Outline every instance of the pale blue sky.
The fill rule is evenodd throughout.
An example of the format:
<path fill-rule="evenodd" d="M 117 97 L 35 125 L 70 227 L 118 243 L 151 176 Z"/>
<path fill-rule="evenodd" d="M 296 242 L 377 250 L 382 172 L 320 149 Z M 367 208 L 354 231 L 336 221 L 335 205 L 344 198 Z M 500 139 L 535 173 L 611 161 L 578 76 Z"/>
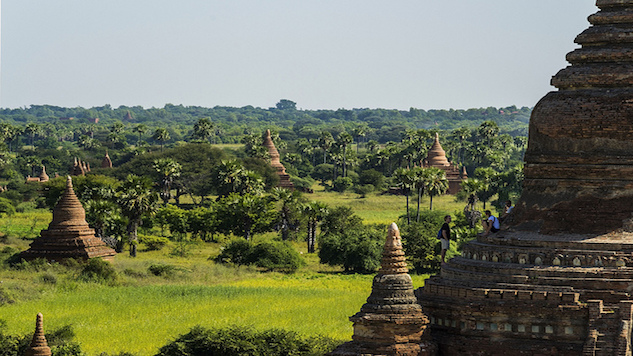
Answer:
<path fill-rule="evenodd" d="M 165 103 L 207 106 L 246 106 L 272 107 L 281 98 L 293 100 L 303 109 L 371 108 L 436 109 L 518 105 L 532 106 L 553 87 L 548 86 L 552 75 L 566 66 L 565 54 L 577 47 L 572 40 L 588 26 L 587 16 L 597 11 L 594 0 L 226 0 L 3 0 L 2 5 L 2 69 L 0 107 L 14 107 L 42 104 L 66 106 L 136 105 L 162 107 Z"/>

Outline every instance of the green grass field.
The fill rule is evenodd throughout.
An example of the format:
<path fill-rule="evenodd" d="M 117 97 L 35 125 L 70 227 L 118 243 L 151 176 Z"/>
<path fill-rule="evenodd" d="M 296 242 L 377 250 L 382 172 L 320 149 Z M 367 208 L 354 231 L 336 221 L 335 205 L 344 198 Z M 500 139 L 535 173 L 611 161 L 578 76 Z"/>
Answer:
<path fill-rule="evenodd" d="M 361 198 L 360 195 L 350 192 L 342 193 L 328 192 L 324 191 L 323 187 L 315 185 L 314 193 L 305 195 L 307 199 L 319 201 L 323 202 L 333 207 L 340 206 L 350 206 L 356 214 L 362 218 L 366 224 L 387 224 L 398 221 L 399 216 L 406 215 L 406 197 L 397 195 L 369 193 L 365 198 Z M 467 202 L 457 202 L 454 196 L 450 195 L 444 195 L 439 197 L 434 197 L 433 202 L 433 209 L 452 213 L 456 211 L 462 211 Z M 409 197 L 409 204 L 410 214 L 414 217 L 417 207 L 417 197 Z M 429 197 L 424 196 L 420 203 L 420 210 L 429 210 L 430 205 Z"/>
<path fill-rule="evenodd" d="M 350 340 L 353 330 L 348 317 L 358 312 L 370 293 L 373 275 L 343 274 L 339 268 L 319 264 L 318 256 L 306 254 L 305 243 L 295 242 L 296 249 L 302 253 L 308 265 L 293 275 L 259 272 L 253 268 L 235 268 L 218 265 L 208 259 L 219 254 L 220 244 L 198 242 L 192 245 L 189 257 L 175 257 L 169 254 L 170 245 L 159 251 L 141 251 L 138 258 L 131 258 L 125 252 L 116 256 L 113 265 L 119 276 L 117 282 L 110 285 L 77 281 L 78 268 L 53 265 L 34 270 L 0 269 L 0 319 L 6 320 L 8 334 L 24 334 L 33 332 L 35 316 L 39 311 L 44 314 L 46 330 L 53 330 L 68 324 L 72 325 L 77 335 L 76 339 L 87 354 L 130 352 L 136 355 L 154 355 L 159 348 L 197 325 L 212 327 L 247 325 L 258 329 L 282 328 L 306 335 L 322 334 L 342 341 Z M 401 196 L 369 194 L 365 199 L 353 193 L 344 194 L 325 192 L 321 189 L 306 198 L 322 201 L 331 206 L 349 205 L 367 223 L 389 224 L 405 213 L 405 198 Z M 0 232 L 6 236 L 0 246 L 0 251 L 8 246 L 26 250 L 31 239 L 50 223 L 51 213 L 38 211 L 18 214 L 0 221 Z M 451 195 L 434 199 L 434 208 L 451 212 L 462 209 L 464 203 L 458 202 Z M 173 275 L 155 276 L 147 271 L 152 264 L 168 264 L 176 267 Z M 422 287 L 427 276 L 413 275 L 414 288 Z M 428 209 L 428 196 L 421 203 L 421 209 Z M 415 199 L 410 200 L 411 213 L 415 215 Z"/>
<path fill-rule="evenodd" d="M 142 253 L 136 260 L 124 254 L 117 255 L 113 263 L 121 276 L 119 282 L 114 286 L 92 283 L 77 282 L 73 273 L 64 274 L 60 266 L 53 266 L 47 271 L 34 272 L 5 270 L 0 274 L 5 291 L 21 290 L 31 295 L 0 307 L 0 319 L 6 320 L 9 333 L 23 334 L 32 332 L 35 314 L 44 313 L 46 330 L 52 330 L 68 324 L 72 325 L 83 350 L 90 356 L 103 352 L 116 353 L 125 351 L 140 355 L 154 355 L 159 348 L 196 325 L 219 327 L 234 325 L 248 325 L 259 329 L 282 328 L 306 335 L 322 334 L 342 341 L 351 339 L 352 326 L 347 318 L 358 311 L 370 293 L 373 275 L 347 275 L 314 265 L 315 258 L 309 259 L 312 266 L 294 275 L 274 273 L 261 273 L 249 268 L 231 268 L 218 265 L 206 260 L 207 253 L 214 248 L 205 248 L 205 243 L 189 258 L 173 258 L 163 252 Z M 146 273 L 147 266 L 154 263 L 168 263 L 181 267 L 172 277 L 157 277 Z M 416 288 L 422 286 L 426 276 L 413 276 Z M 54 284 L 41 282 L 52 274 L 57 280 Z"/>

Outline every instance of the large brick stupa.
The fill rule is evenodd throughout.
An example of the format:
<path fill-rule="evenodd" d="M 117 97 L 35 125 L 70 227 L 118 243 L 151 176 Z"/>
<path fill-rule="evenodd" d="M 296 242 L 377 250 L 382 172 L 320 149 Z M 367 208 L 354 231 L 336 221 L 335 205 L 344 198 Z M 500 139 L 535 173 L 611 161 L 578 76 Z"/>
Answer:
<path fill-rule="evenodd" d="M 53 219 L 46 230 L 42 230 L 39 237 L 31 243 L 30 248 L 20 254 L 21 258 L 28 260 L 39 258 L 44 258 L 50 261 L 57 261 L 69 258 L 82 259 L 99 258 L 110 260 L 116 255 L 115 251 L 107 246 L 103 241 L 95 236 L 95 231 L 88 226 L 85 217 L 85 210 L 75 194 L 70 176 L 68 177 L 66 189 L 53 211 Z"/>
<path fill-rule="evenodd" d="M 548 93 L 534 108 L 530 122 L 528 147 L 525 158 L 525 176 L 524 191 L 507 225 L 498 233 L 479 237 L 464 247 L 462 256 L 451 259 L 442 269 L 440 275 L 431 278 L 417 294 L 425 313 L 430 316 L 432 334 L 439 347 L 439 355 L 560 355 L 631 356 L 633 286 L 633 0 L 596 0 L 600 11 L 588 18 L 592 25 L 575 39 L 581 47 L 568 54 L 567 59 L 571 65 L 554 76 L 551 83 L 559 90 Z"/>

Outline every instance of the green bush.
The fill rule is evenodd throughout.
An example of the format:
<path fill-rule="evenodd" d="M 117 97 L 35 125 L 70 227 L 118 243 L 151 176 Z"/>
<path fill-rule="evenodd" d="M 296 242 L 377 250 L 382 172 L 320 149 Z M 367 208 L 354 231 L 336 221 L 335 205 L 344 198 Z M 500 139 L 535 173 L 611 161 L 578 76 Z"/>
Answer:
<path fill-rule="evenodd" d="M 319 256 L 321 263 L 335 266 L 339 265 L 344 267 L 346 271 L 351 271 L 361 273 L 370 273 L 375 271 L 380 265 L 382 249 L 386 235 L 385 227 L 380 225 L 364 225 L 362 219 L 353 213 L 350 207 L 338 207 L 331 210 L 321 223 L 321 234 L 319 238 Z"/>
<path fill-rule="evenodd" d="M 169 239 L 165 237 L 149 235 L 139 235 L 139 242 L 145 245 L 146 249 L 149 251 L 160 250 L 169 243 Z"/>
<path fill-rule="evenodd" d="M 78 278 L 80 281 L 89 282 L 106 283 L 110 284 L 116 282 L 117 278 L 118 278 L 117 273 L 113 266 L 110 263 L 99 258 L 93 258 L 88 261 L 80 273 Z"/>
<path fill-rule="evenodd" d="M 0 216 L 3 216 L 12 215 L 16 213 L 16 209 L 14 206 L 12 201 L 6 198 L 4 198 L 0 197 Z"/>
<path fill-rule="evenodd" d="M 27 261 L 21 258 L 18 254 L 14 254 L 7 260 L 12 267 L 13 268 L 18 270 L 22 270 L 39 272 L 47 270 L 51 265 L 46 259 L 42 258 L 37 258 L 33 260 Z"/>
<path fill-rule="evenodd" d="M 250 257 L 251 262 L 257 266 L 271 271 L 275 270 L 284 272 L 293 273 L 299 268 L 305 265 L 305 262 L 298 252 L 287 242 L 277 241 L 267 241 L 255 245 L 252 249 Z"/>
<path fill-rule="evenodd" d="M 372 226 L 362 226 L 339 233 L 332 233 L 321 236 L 319 240 L 319 256 L 320 262 L 334 266 L 339 265 L 343 266 L 346 272 L 369 273 L 373 273 L 380 265 L 385 237 L 384 227 Z"/>
<path fill-rule="evenodd" d="M 148 267 L 148 271 L 154 275 L 157 276 L 169 276 L 173 275 L 177 268 L 176 266 L 167 264 L 153 264 Z"/>
<path fill-rule="evenodd" d="M 255 244 L 244 239 L 233 239 L 222 250 L 222 251 L 215 261 L 221 263 L 229 263 L 237 265 L 254 265 L 270 271 L 275 270 L 289 273 L 293 273 L 300 267 L 305 265 L 305 262 L 298 252 L 287 242 L 275 241 L 267 241 Z"/>
<path fill-rule="evenodd" d="M 250 256 L 252 252 L 253 244 L 250 242 L 242 238 L 238 238 L 230 241 L 227 244 L 221 248 L 221 252 L 215 260 L 220 263 L 225 263 L 237 265 L 245 265 L 250 263 Z"/>
<path fill-rule="evenodd" d="M 232 327 L 220 329 L 206 329 L 197 325 L 186 334 L 182 335 L 172 342 L 162 347 L 157 356 L 245 356 L 249 355 L 282 356 L 292 355 L 301 356 L 312 356 L 323 355 L 333 350 L 339 344 L 330 338 L 320 337 L 303 338 L 294 332 L 278 329 L 258 331 L 245 327 Z"/>
<path fill-rule="evenodd" d="M 57 282 L 57 276 L 54 274 L 49 272 L 45 272 L 39 276 L 39 280 L 44 283 L 49 284 L 56 284 Z"/>
<path fill-rule="evenodd" d="M 353 186 L 353 182 L 352 178 L 348 177 L 339 177 L 334 180 L 332 189 L 337 192 L 344 192 L 349 189 Z"/>

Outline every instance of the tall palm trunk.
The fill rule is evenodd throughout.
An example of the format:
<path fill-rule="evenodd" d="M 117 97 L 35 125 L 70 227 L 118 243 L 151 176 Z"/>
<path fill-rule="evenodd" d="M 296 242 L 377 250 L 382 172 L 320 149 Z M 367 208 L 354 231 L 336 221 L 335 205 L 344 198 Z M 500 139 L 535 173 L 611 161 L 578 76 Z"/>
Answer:
<path fill-rule="evenodd" d="M 409 201 L 409 197 L 408 193 L 405 194 L 406 200 L 406 204 L 407 220 L 407 224 L 410 225 L 410 218 Z"/>
<path fill-rule="evenodd" d="M 416 222 L 419 222 L 420 218 L 420 205 L 422 194 L 422 188 L 419 188 L 418 191 L 417 211 Z"/>

